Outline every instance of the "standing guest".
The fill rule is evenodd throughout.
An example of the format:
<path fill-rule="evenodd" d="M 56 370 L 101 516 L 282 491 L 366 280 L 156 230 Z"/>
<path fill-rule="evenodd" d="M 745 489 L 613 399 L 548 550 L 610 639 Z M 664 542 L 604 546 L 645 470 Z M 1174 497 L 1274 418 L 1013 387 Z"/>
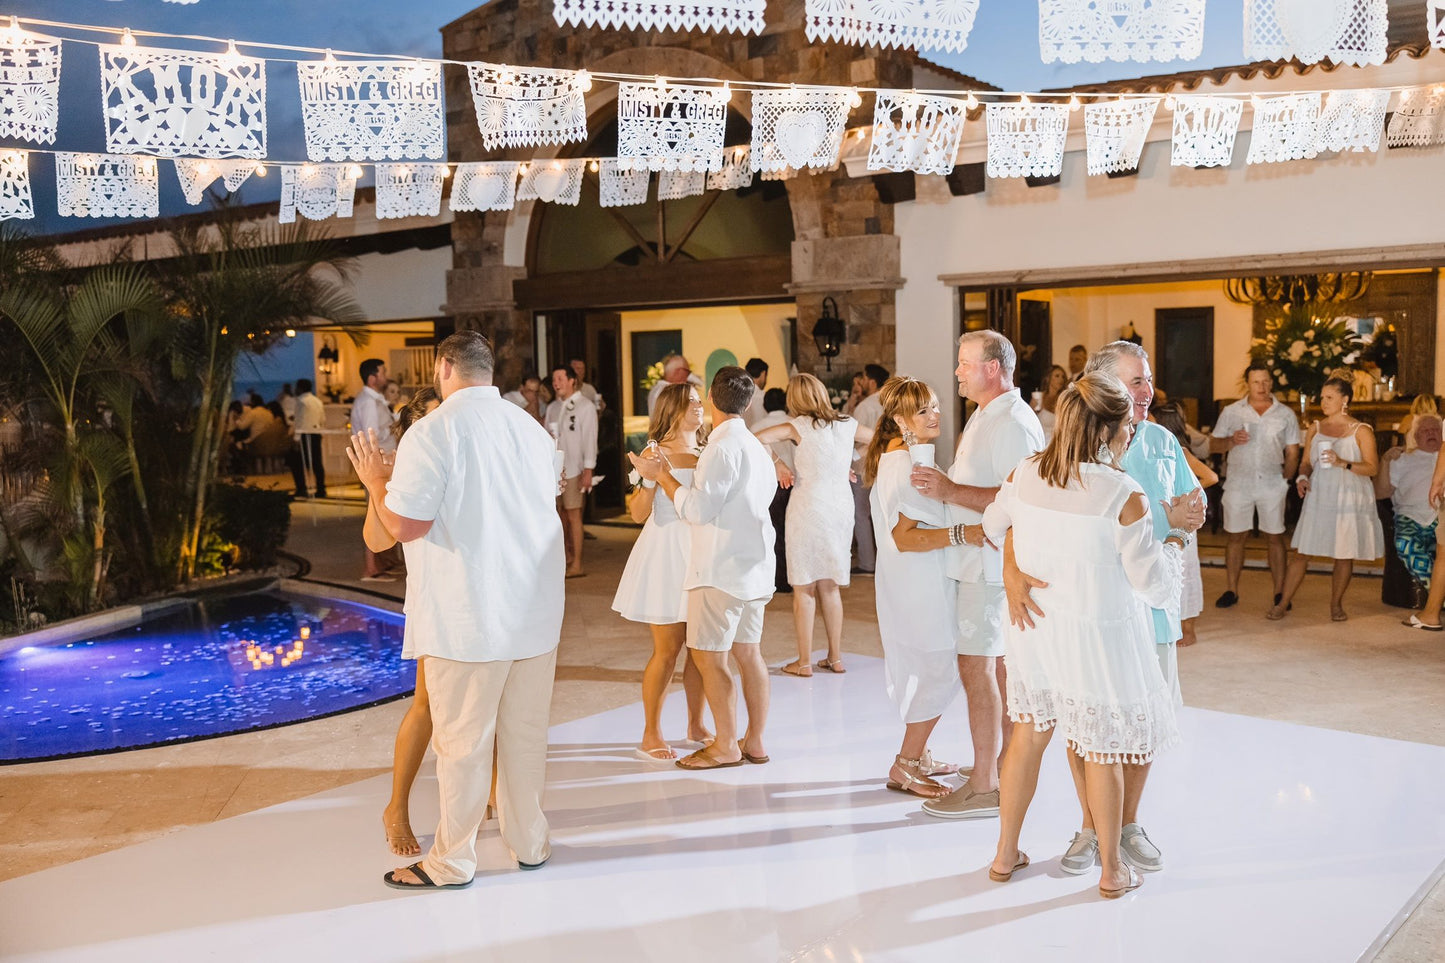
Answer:
<path fill-rule="evenodd" d="M 545 425 L 547 403 L 543 397 L 541 379 L 535 375 L 529 374 L 523 379 L 518 388 L 503 395 L 504 400 L 511 402 L 524 409 L 540 424 Z"/>
<path fill-rule="evenodd" d="M 1186 524 L 1195 499 L 1187 494 L 1169 500 L 1166 515 L 1171 528 L 1162 543 L 1156 536 L 1147 494 L 1119 467 L 1132 434 L 1134 401 L 1115 376 L 1089 370 L 1060 397 L 1056 435 L 1046 450 L 1022 463 L 985 514 L 984 528 L 997 544 L 1010 537 L 1020 567 L 1041 577 L 1038 626 L 1029 631 L 1011 620 L 1008 632 L 1008 706 L 1016 726 L 1003 763 L 1000 836 L 989 878 L 1003 883 L 1030 861 L 1018 848 L 1022 824 L 1035 791 L 1042 757 L 1055 728 L 1061 729 L 1070 755 L 1083 763 L 1086 805 L 1096 829 L 1101 896 L 1114 899 L 1141 885 L 1143 879 L 1121 855 L 1126 764 L 1146 764 L 1178 740 L 1175 698 L 1161 671 L 1154 622 L 1148 606 L 1177 610 Z"/>
<path fill-rule="evenodd" d="M 1437 533 L 1438 513 L 1429 500 L 1429 490 L 1442 442 L 1442 421 L 1439 415 L 1424 413 L 1414 419 L 1404 447 L 1392 447 L 1381 460 L 1380 470 L 1375 480 L 1376 499 L 1391 499 L 1394 518 L 1394 544 L 1398 556 L 1408 572 L 1426 591 L 1432 587 L 1432 571 L 1438 544 Z M 1404 624 L 1417 628 L 1408 618 Z"/>
<path fill-rule="evenodd" d="M 385 400 L 392 414 L 394 422 L 399 416 L 401 410 L 409 400 L 404 397 L 400 384 L 394 381 L 389 381 L 382 393 Z"/>
<path fill-rule="evenodd" d="M 775 531 L 775 589 L 776 593 L 791 594 L 794 590 L 787 580 L 786 559 L 786 511 L 791 495 L 791 488 L 779 484 L 769 511 Z M 764 393 L 764 416 L 752 427 L 755 435 L 773 426 L 787 423 L 789 419 L 786 409 L 786 392 L 780 388 L 771 388 Z M 776 462 L 781 462 L 791 475 L 795 470 L 794 455 L 796 446 L 789 441 L 773 442 L 767 446 Z"/>
<path fill-rule="evenodd" d="M 1197 643 L 1197 620 L 1203 610 L 1203 590 L 1201 569 L 1197 539 L 1190 539 L 1185 551 L 1180 613 L 1181 635 L 1177 644 L 1182 648 Z M 1191 436 L 1182 404 L 1176 400 L 1157 404 L 1152 410 L 1153 419 L 1173 434 L 1200 489 L 1205 491 L 1219 482 L 1219 477 L 1208 465 L 1197 458 L 1190 449 Z"/>
<path fill-rule="evenodd" d="M 1084 372 L 1089 356 L 1087 348 L 1082 344 L 1076 344 L 1070 349 L 1068 357 L 1068 378 L 1070 382 L 1078 380 Z"/>
<path fill-rule="evenodd" d="M 476 870 L 475 837 L 485 815 L 491 780 L 493 747 L 498 755 L 501 834 L 522 869 L 537 869 L 551 857 L 548 822 L 542 810 L 549 710 L 564 603 L 562 534 L 553 505 L 557 485 L 553 445 L 544 430 L 491 387 L 494 364 L 490 345 L 479 333 L 468 331 L 451 335 L 438 346 L 435 374 L 443 405 L 410 427 L 392 460 L 372 432 L 355 435 L 351 452 L 359 476 L 375 498 L 377 519 L 405 548 L 412 573 L 407 586 L 405 644 L 422 662 L 433 728 L 442 816 L 426 858 L 384 875 L 386 885 L 402 889 L 460 888 L 471 884 Z"/>
<path fill-rule="evenodd" d="M 889 771 L 887 788 L 932 799 L 945 796 L 951 789 L 933 778 L 957 767 L 935 765 L 927 746 L 932 731 L 959 689 L 955 660 L 959 629 L 956 612 L 957 584 L 949 577 L 946 556 L 961 534 L 949 525 L 946 507 L 919 494 L 910 482 L 912 454 L 905 438 L 931 447 L 940 433 L 938 398 L 924 382 L 900 376 L 886 382 L 880 392 L 884 412 L 869 446 L 864 468 L 871 490 L 871 507 L 877 545 L 876 608 L 884 654 L 887 689 L 905 726 L 902 744 Z M 975 544 L 981 544 L 981 527 L 975 527 Z"/>
<path fill-rule="evenodd" d="M 599 411 L 605 407 L 601 395 L 593 385 L 587 382 L 587 365 L 584 359 L 574 358 L 569 361 L 569 366 L 577 376 L 578 391 L 597 407 Z"/>
<path fill-rule="evenodd" d="M 295 419 L 293 429 L 294 438 L 291 452 L 288 457 L 298 498 L 309 498 L 306 471 L 309 467 L 315 479 L 315 495 L 318 499 L 327 497 L 324 465 L 322 455 L 322 432 L 325 420 L 325 407 L 314 393 L 311 380 L 303 378 L 296 381 L 297 395 L 294 399 Z"/>
<path fill-rule="evenodd" d="M 654 650 L 643 672 L 642 691 L 644 729 L 641 743 L 635 754 L 648 761 L 671 761 L 678 758 L 660 731 L 662 704 L 686 641 L 687 597 L 682 587 L 689 561 L 692 537 L 689 525 L 679 519 L 669 498 L 656 498 L 657 483 L 644 481 L 629 503 L 632 520 L 644 524 L 625 566 L 611 607 L 627 620 L 650 625 Z M 655 443 L 671 467 L 671 473 L 683 487 L 691 484 L 701 447 L 704 407 L 697 389 L 690 385 L 671 385 L 661 393 L 649 427 L 649 441 Z M 688 714 L 688 740 L 704 745 L 713 738 L 703 719 L 704 701 L 701 677 L 692 658 L 684 665 L 684 685 Z"/>
<path fill-rule="evenodd" d="M 714 427 L 696 468 L 691 486 L 683 487 L 670 472 L 660 452 L 629 456 L 642 478 L 659 483 L 681 518 L 692 526 L 691 554 L 684 589 L 688 595 L 687 646 L 703 677 L 704 691 L 718 732 L 713 743 L 675 763 L 683 769 L 711 769 L 769 762 L 763 739 L 769 704 L 769 672 L 760 651 L 763 622 L 774 573 L 773 534 L 767 512 L 778 480 L 766 448 L 747 429 L 742 417 L 756 387 L 743 368 L 727 365 L 716 372 L 708 397 Z M 736 692 L 728 663 L 729 650 L 738 664 L 749 725 L 739 738 L 736 717 Z"/>
<path fill-rule="evenodd" d="M 876 544 L 871 520 L 870 493 L 868 487 L 862 480 L 861 463 L 864 449 L 861 445 L 854 453 L 856 479 L 851 481 L 854 504 L 854 538 L 856 546 L 856 566 L 851 573 L 865 576 L 873 574 L 876 561 Z M 881 386 L 889 380 L 890 373 L 879 364 L 865 365 L 861 383 L 862 397 L 850 412 L 853 419 L 861 426 L 871 429 L 882 419 L 882 406 L 878 396 Z"/>
<path fill-rule="evenodd" d="M 669 354 L 663 360 L 663 377 L 650 390 L 647 401 L 647 410 L 649 417 L 655 408 L 658 397 L 667 384 L 678 384 L 687 383 L 692 377 L 690 365 L 686 359 L 678 354 Z"/>
<path fill-rule="evenodd" d="M 1350 416 L 1347 410 L 1353 394 L 1352 381 L 1332 376 L 1321 389 L 1320 406 L 1324 417 L 1309 428 L 1303 445 L 1310 454 L 1295 485 L 1304 500 L 1294 534 L 1290 560 L 1283 593 L 1266 615 L 1272 620 L 1283 619 L 1303 581 L 1311 556 L 1334 559 L 1330 603 L 1331 620 L 1346 621 L 1343 599 L 1352 576 L 1354 560 L 1375 560 L 1384 555 L 1383 530 L 1376 508 L 1372 480 L 1379 468 L 1374 430 Z"/>
<path fill-rule="evenodd" d="M 787 550 L 787 579 L 792 588 L 798 659 L 782 667 L 783 673 L 805 677 L 812 676 L 812 639 L 816 614 L 821 610 L 827 639 L 827 656 L 816 666 L 837 673 L 844 673 L 841 650 L 843 614 L 840 586 L 848 585 L 854 522 L 849 477 L 855 445 L 867 445 L 874 432 L 833 408 L 821 380 L 804 372 L 789 379 L 786 396 L 790 421 L 757 433 L 764 443 L 791 442 L 797 446 L 795 456 L 796 478 L 786 471 L 779 472 L 793 486 L 787 510 L 787 527 L 791 535 Z"/>
<path fill-rule="evenodd" d="M 1279 603 L 1285 585 L 1286 553 L 1284 514 L 1289 485 L 1300 465 L 1300 431 L 1297 416 L 1272 395 L 1273 378 L 1267 363 L 1255 361 L 1245 369 L 1247 396 L 1227 406 L 1221 413 L 1212 436 L 1211 452 L 1227 454 L 1222 502 L 1224 527 L 1228 535 L 1226 554 L 1227 589 L 1216 601 L 1216 607 L 1227 608 L 1237 603 L 1246 542 L 1257 516 L 1259 530 L 1268 537 L 1268 563 L 1272 578 L 1275 604 Z"/>
<path fill-rule="evenodd" d="M 365 436 L 369 432 L 374 432 L 383 451 L 390 453 L 396 451 L 396 438 L 393 430 L 394 418 L 383 393 L 389 383 L 386 364 L 381 359 L 369 358 L 360 363 L 359 374 L 364 386 L 354 399 L 350 414 L 351 432 Z M 396 566 L 394 552 L 376 553 L 365 547 L 363 582 L 393 582 L 397 577 L 392 571 Z"/>
<path fill-rule="evenodd" d="M 295 422 L 296 404 L 296 397 L 293 392 L 292 383 L 282 383 L 279 395 L 276 400 L 283 413 L 285 423 L 289 426 L 293 426 Z"/>
<path fill-rule="evenodd" d="M 1441 631 L 1445 626 L 1441 619 L 1442 605 L 1445 605 L 1445 578 L 1433 579 L 1433 571 L 1429 591 L 1424 607 L 1402 623 L 1408 627 L 1429 631 Z M 1445 458 L 1437 458 L 1431 477 L 1426 498 L 1427 504 L 1438 512 L 1445 500 Z M 1445 540 L 1436 539 L 1435 567 L 1445 566 Z"/>
<path fill-rule="evenodd" d="M 745 366 L 745 370 L 753 380 L 756 387 L 752 401 L 744 416 L 749 430 L 754 430 L 757 423 L 763 418 L 765 411 L 763 404 L 768 379 L 769 365 L 761 358 L 754 357 L 749 359 Z"/>
<path fill-rule="evenodd" d="M 1062 366 L 1053 365 L 1049 370 L 1038 405 L 1035 409 L 1044 433 L 1046 443 L 1051 439 L 1055 424 L 1057 402 L 1060 395 L 1070 381 L 1069 375 Z"/>
<path fill-rule="evenodd" d="M 843 406 L 844 414 L 854 415 L 857 407 L 865 396 L 865 373 L 857 372 L 852 376 L 850 392 Z"/>
<path fill-rule="evenodd" d="M 914 466 L 910 481 L 923 495 L 948 505 L 951 524 L 978 525 L 1007 477 L 1022 460 L 1045 447 L 1039 419 L 1013 386 L 1016 355 L 1013 345 L 998 332 L 984 330 L 965 333 L 959 340 L 957 375 L 959 395 L 977 404 L 961 435 L 949 476 L 928 465 Z M 998 761 L 1007 743 L 1011 724 L 1004 712 L 1003 694 L 1008 689 L 1003 647 L 1005 597 L 1002 582 L 1002 558 L 998 549 L 987 545 L 966 545 L 949 554 L 950 575 L 958 584 L 958 671 L 966 694 L 974 756 L 973 771 L 965 784 L 950 795 L 924 804 L 925 813 L 946 818 L 992 817 L 998 814 Z"/>
<path fill-rule="evenodd" d="M 576 373 L 569 367 L 557 366 L 550 375 L 556 399 L 548 407 L 546 417 L 547 428 L 556 439 L 558 449 L 563 452 L 563 486 L 557 502 L 567 538 L 567 578 L 583 577 L 582 550 L 584 541 L 583 514 L 587 493 L 591 490 L 597 455 L 598 419 L 596 406 L 581 394 Z"/>

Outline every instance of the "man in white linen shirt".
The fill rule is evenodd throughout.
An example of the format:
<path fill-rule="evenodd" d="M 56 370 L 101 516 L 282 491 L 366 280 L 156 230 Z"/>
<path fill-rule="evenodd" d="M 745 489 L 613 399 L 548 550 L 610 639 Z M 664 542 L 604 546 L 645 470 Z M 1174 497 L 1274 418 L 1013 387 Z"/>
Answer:
<path fill-rule="evenodd" d="M 383 393 L 389 381 L 386 365 L 381 359 L 370 358 L 361 362 L 358 372 L 364 385 L 353 401 L 350 414 L 351 432 L 365 435 L 369 431 L 375 431 L 378 444 L 383 451 L 392 452 L 396 451 L 397 441 L 393 426 L 395 420 Z M 398 577 L 390 571 L 397 566 L 393 552 L 376 554 L 364 546 L 364 567 L 362 582 L 392 582 Z"/>
<path fill-rule="evenodd" d="M 1043 430 L 1037 416 L 1012 385 L 1017 355 L 1011 343 L 998 332 L 986 330 L 964 333 L 959 342 L 957 375 L 960 396 L 977 403 L 960 437 L 954 462 L 948 476 L 929 466 L 915 466 L 912 483 L 922 493 L 949 506 L 950 522 L 976 525 L 1018 463 L 1045 447 Z M 948 555 L 949 575 L 958 582 L 958 669 L 966 693 L 975 769 L 961 788 L 946 796 L 925 802 L 924 812 L 946 818 L 992 817 L 999 815 L 998 762 L 1011 730 L 1004 699 L 1007 690 L 1004 651 L 1006 601 L 1002 581 L 1002 554 L 995 546 L 962 545 Z"/>
<path fill-rule="evenodd" d="M 540 378 L 530 374 L 523 379 L 518 388 L 503 395 L 504 399 L 522 408 L 540 424 L 544 424 L 545 420 L 546 406 L 542 396 L 542 387 Z"/>
<path fill-rule="evenodd" d="M 597 455 L 598 435 L 598 414 L 596 406 L 581 393 L 579 380 L 574 370 L 569 367 L 559 366 L 552 371 L 551 379 L 556 398 L 548 407 L 546 417 L 547 430 L 557 439 L 557 447 L 563 454 L 563 485 L 557 504 L 567 538 L 567 578 L 579 577 L 585 574 L 582 565 L 582 551 L 584 542 L 583 515 L 587 494 L 591 489 Z"/>
<path fill-rule="evenodd" d="M 718 731 L 714 743 L 675 763 L 683 769 L 711 769 L 769 762 L 763 739 L 769 703 L 768 671 L 760 650 L 765 607 L 773 593 L 775 562 L 769 509 L 778 481 L 768 449 L 748 431 L 742 416 L 757 386 L 742 367 L 726 366 L 716 372 L 709 395 L 713 426 L 689 487 L 681 486 L 668 469 L 660 451 L 648 457 L 630 456 L 641 477 L 658 483 L 673 502 L 678 516 L 692 526 L 692 542 L 684 589 L 687 595 L 687 646 L 702 676 L 704 691 Z M 729 650 L 738 663 L 749 726 L 740 740 L 737 734 L 736 692 L 728 662 Z"/>
<path fill-rule="evenodd" d="M 322 431 L 325 421 L 325 406 L 314 393 L 312 381 L 306 378 L 296 380 L 295 417 L 293 432 L 294 444 L 291 457 L 293 461 L 292 468 L 297 497 L 308 498 L 305 470 L 310 469 L 315 479 L 315 498 L 327 498 L 325 470 L 322 458 Z"/>
<path fill-rule="evenodd" d="M 876 545 L 872 522 L 870 500 L 872 487 L 863 483 L 862 456 L 866 446 L 857 446 L 854 455 L 854 478 L 850 479 L 855 511 L 854 530 L 857 558 L 853 574 L 872 575 L 876 566 Z M 878 391 L 891 374 L 879 364 L 867 364 L 864 370 L 862 382 L 864 396 L 853 409 L 852 416 L 859 424 L 871 429 L 876 428 L 884 415 Z"/>
<path fill-rule="evenodd" d="M 1286 571 L 1285 508 L 1290 482 L 1300 465 L 1301 437 L 1297 414 L 1273 397 L 1273 376 L 1265 362 L 1252 362 L 1245 370 L 1246 396 L 1222 410 L 1212 436 L 1211 451 L 1228 454 L 1222 498 L 1223 520 L 1228 537 L 1226 549 L 1227 590 L 1216 600 L 1216 607 L 1226 608 L 1236 604 L 1247 539 L 1257 516 L 1259 529 L 1268 539 L 1268 562 L 1272 578 L 1275 604 L 1281 599 Z"/>
<path fill-rule="evenodd" d="M 756 426 L 766 413 L 763 404 L 763 398 L 767 388 L 769 369 L 767 362 L 760 358 L 754 357 L 748 360 L 744 367 L 753 380 L 756 387 L 753 397 L 744 415 L 744 419 L 750 431 L 756 432 Z"/>
<path fill-rule="evenodd" d="M 349 454 L 375 502 L 380 521 L 405 547 L 410 567 L 406 598 L 405 646 L 424 662 L 437 764 L 441 817 L 432 848 L 420 862 L 385 874 L 386 884 L 403 890 L 467 886 L 476 871 L 475 838 L 487 806 L 495 744 L 502 837 L 523 869 L 536 869 L 550 857 L 549 824 L 542 810 L 550 701 L 564 605 L 564 549 L 555 506 L 555 447 L 543 428 L 491 386 L 494 363 L 490 346 L 482 335 L 468 330 L 451 335 L 438 346 L 435 372 L 443 404 L 405 433 L 392 466 L 367 436 L 357 435 Z"/>

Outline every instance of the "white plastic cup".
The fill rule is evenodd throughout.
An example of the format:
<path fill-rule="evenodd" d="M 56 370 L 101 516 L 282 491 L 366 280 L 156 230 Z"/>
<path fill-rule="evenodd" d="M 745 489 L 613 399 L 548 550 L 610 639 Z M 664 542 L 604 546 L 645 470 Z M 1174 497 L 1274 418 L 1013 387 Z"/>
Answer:
<path fill-rule="evenodd" d="M 1041 409 L 1043 395 L 1042 391 L 1036 391 L 1031 392 L 1031 405 L 1034 410 L 1037 411 Z"/>
<path fill-rule="evenodd" d="M 913 444 L 909 449 L 910 461 L 915 466 L 923 465 L 931 467 L 935 466 L 935 445 L 930 443 Z"/>
<path fill-rule="evenodd" d="M 1332 440 L 1325 440 L 1321 442 L 1321 464 L 1327 467 L 1336 467 L 1338 463 L 1334 460 L 1335 456 L 1335 442 Z M 1330 456 L 1330 460 L 1326 460 L 1324 456 L 1327 452 Z"/>

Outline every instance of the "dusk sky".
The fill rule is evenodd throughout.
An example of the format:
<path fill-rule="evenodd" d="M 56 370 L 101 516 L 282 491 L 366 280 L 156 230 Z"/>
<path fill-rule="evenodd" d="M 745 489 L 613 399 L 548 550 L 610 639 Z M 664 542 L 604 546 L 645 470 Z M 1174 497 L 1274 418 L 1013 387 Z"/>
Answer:
<path fill-rule="evenodd" d="M 440 56 L 440 27 L 478 6 L 471 0 L 203 0 L 187 6 L 155 0 L 10 0 L 0 3 L 0 13 L 67 22 L 351 50 L 366 53 Z M 1037 5 L 1031 0 L 982 0 L 968 48 L 960 54 L 926 53 L 927 58 L 1006 89 L 1032 90 L 1242 62 L 1242 0 L 1209 3 L 1204 54 L 1196 62 L 1048 65 L 1039 59 Z M 66 44 L 63 56 L 59 149 L 101 152 L 105 148 L 100 115 L 98 58 L 92 45 Z M 281 62 L 268 65 L 269 154 L 274 161 L 305 160 L 295 70 Z M 54 207 L 53 165 L 49 156 L 35 155 L 31 165 L 38 215 L 31 228 L 42 231 L 73 230 L 96 225 L 93 219 L 57 218 Z M 161 214 L 170 215 L 188 211 L 168 164 L 161 165 Z M 248 202 L 275 198 L 280 182 L 274 175 L 261 184 L 253 178 L 241 191 Z M 101 35 L 47 27 L 42 31 L 65 38 L 114 41 Z M 188 42 L 152 40 L 146 45 L 186 47 Z M 25 143 L 0 141 L 0 146 L 25 147 Z"/>

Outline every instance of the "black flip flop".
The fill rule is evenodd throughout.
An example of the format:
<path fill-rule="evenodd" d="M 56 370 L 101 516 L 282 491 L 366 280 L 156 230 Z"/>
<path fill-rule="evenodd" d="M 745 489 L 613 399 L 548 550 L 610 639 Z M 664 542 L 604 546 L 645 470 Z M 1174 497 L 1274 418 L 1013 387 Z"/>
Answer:
<path fill-rule="evenodd" d="M 420 861 L 404 868 L 413 873 L 421 882 L 420 884 L 405 883 L 396 879 L 394 874 L 401 870 L 388 871 L 383 877 L 384 883 L 389 887 L 402 890 L 430 890 L 461 889 L 471 886 L 474 880 L 470 879 L 462 883 L 446 884 L 436 884 L 422 868 Z"/>

